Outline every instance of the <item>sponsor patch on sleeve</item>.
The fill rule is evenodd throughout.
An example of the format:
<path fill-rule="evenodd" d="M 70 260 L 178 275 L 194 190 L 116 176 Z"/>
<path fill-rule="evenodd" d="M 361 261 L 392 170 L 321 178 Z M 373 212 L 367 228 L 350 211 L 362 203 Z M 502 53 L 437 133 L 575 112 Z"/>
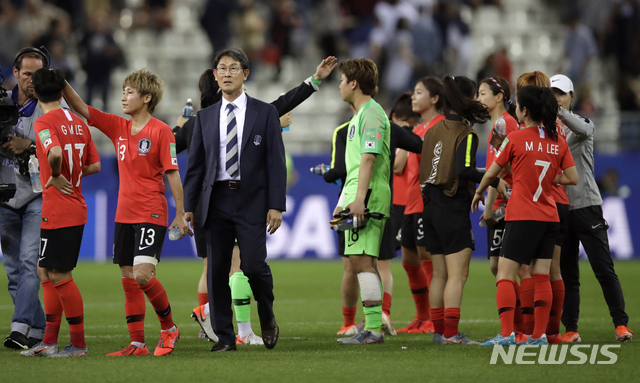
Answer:
<path fill-rule="evenodd" d="M 170 143 L 170 156 L 172 157 L 176 157 L 176 144 L 174 143 Z"/>
<path fill-rule="evenodd" d="M 505 138 L 499 150 L 500 152 L 503 151 L 509 141 L 509 139 L 507 138 Z"/>
<path fill-rule="evenodd" d="M 40 139 L 43 144 L 47 139 L 51 137 L 49 129 L 44 129 L 46 130 L 43 130 L 38 134 Z"/>

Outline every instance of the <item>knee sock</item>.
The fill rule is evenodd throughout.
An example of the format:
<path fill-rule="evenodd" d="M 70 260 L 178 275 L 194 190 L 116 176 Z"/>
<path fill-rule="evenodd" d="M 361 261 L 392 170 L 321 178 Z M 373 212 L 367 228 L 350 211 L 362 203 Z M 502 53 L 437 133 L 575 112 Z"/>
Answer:
<path fill-rule="evenodd" d="M 534 330 L 532 336 L 535 340 L 544 335 L 547 327 L 553 296 L 551 289 L 550 276 L 547 274 L 532 274 L 532 277 L 535 283 L 535 295 L 534 299 L 535 323 Z"/>
<path fill-rule="evenodd" d="M 229 278 L 232 300 L 234 308 L 236 320 L 238 324 L 238 330 L 240 338 L 245 338 L 248 334 L 252 332 L 250 321 L 250 303 L 252 291 L 247 278 L 242 272 L 236 272 Z"/>
<path fill-rule="evenodd" d="M 422 260 L 422 266 L 425 271 L 427 280 L 427 284 L 429 288 L 430 286 L 433 275 L 433 268 L 432 261 L 430 260 Z"/>
<path fill-rule="evenodd" d="M 392 298 L 391 294 L 385 292 L 384 294 L 383 292 L 382 311 L 388 316 L 390 316 L 390 312 L 392 300 Z"/>
<path fill-rule="evenodd" d="M 445 308 L 444 313 L 444 337 L 449 338 L 458 334 L 458 325 L 460 318 L 460 308 Z"/>
<path fill-rule="evenodd" d="M 141 287 L 156 312 L 161 325 L 161 330 L 170 330 L 174 325 L 172 318 L 171 308 L 167 296 L 166 291 L 162 285 L 155 276 L 148 283 Z"/>
<path fill-rule="evenodd" d="M 199 305 L 203 305 L 207 303 L 208 301 L 208 293 L 198 293 L 198 303 Z"/>
<path fill-rule="evenodd" d="M 516 302 L 516 297 L 514 285 L 514 281 L 507 279 L 500 279 L 497 283 L 497 290 L 496 299 L 501 326 L 501 335 L 506 337 L 512 334 L 514 327 L 514 318 Z"/>
<path fill-rule="evenodd" d="M 429 293 L 428 283 L 426 274 L 422 265 L 411 265 L 403 262 L 403 266 L 408 276 L 410 287 L 416 308 L 417 314 L 416 316 L 418 320 L 424 321 L 428 321 L 430 318 Z"/>
<path fill-rule="evenodd" d="M 72 278 L 71 278 L 59 283 L 54 286 L 60 295 L 60 297 L 66 319 L 70 327 L 70 336 L 71 344 L 76 347 L 82 348 L 86 347 L 84 329 L 83 306 L 82 297 L 78 288 Z"/>
<path fill-rule="evenodd" d="M 357 306 L 351 307 L 345 307 L 343 306 L 342 308 L 344 320 L 344 327 L 349 327 L 355 325 L 355 321 L 356 311 Z"/>
<path fill-rule="evenodd" d="M 53 344 L 58 342 L 58 337 L 63 311 L 62 301 L 58 292 L 50 280 L 45 280 L 41 282 L 43 290 L 43 299 L 45 308 L 46 322 L 46 327 L 43 342 L 47 344 Z"/>
<path fill-rule="evenodd" d="M 559 334 L 560 330 L 560 325 L 562 309 L 564 301 L 565 290 L 564 286 L 564 282 L 561 278 L 560 280 L 551 281 L 552 293 L 553 297 L 550 314 L 546 332 L 547 335 L 555 335 Z"/>
<path fill-rule="evenodd" d="M 434 325 L 434 333 L 442 335 L 444 334 L 444 330 L 445 326 L 444 321 L 444 311 L 445 311 L 444 307 L 440 307 L 436 308 L 431 308 L 430 313 L 431 319 Z"/>
<path fill-rule="evenodd" d="M 361 297 L 364 307 L 363 309 L 365 317 L 365 329 L 368 330 L 380 333 L 382 324 L 382 285 L 377 275 L 371 272 L 362 272 L 357 274 L 359 284 L 361 293 Z M 364 306 L 366 301 L 380 302 L 372 304 L 369 306 Z"/>
<path fill-rule="evenodd" d="M 144 336 L 144 322 L 146 307 L 144 292 L 133 278 L 122 278 L 122 282 L 125 295 L 125 311 L 128 330 L 130 334 L 131 341 L 143 344 L 145 343 Z"/>
<path fill-rule="evenodd" d="M 520 297 L 522 309 L 523 319 L 523 330 L 524 334 L 528 335 L 532 334 L 535 322 L 534 313 L 534 300 L 535 286 L 533 278 L 526 278 L 521 280 L 520 293 Z"/>
<path fill-rule="evenodd" d="M 515 294 L 516 300 L 514 314 L 514 330 L 519 332 L 523 332 L 523 319 L 521 303 L 520 298 L 520 286 L 517 279 L 513 281 L 513 285 L 515 289 Z"/>

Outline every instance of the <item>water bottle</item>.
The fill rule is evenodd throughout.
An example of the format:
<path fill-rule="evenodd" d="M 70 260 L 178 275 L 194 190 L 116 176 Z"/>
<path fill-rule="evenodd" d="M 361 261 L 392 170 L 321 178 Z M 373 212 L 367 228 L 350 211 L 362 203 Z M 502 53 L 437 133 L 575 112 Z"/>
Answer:
<path fill-rule="evenodd" d="M 337 231 L 342 231 L 351 230 L 357 228 L 364 227 L 369 219 L 365 216 L 363 220 L 358 221 L 356 225 L 353 217 L 346 218 L 339 221 L 331 226 L 331 229 Z"/>
<path fill-rule="evenodd" d="M 504 136 L 506 135 L 506 122 L 501 114 L 498 119 L 496 121 L 494 125 L 494 128 L 499 135 Z"/>
<path fill-rule="evenodd" d="M 187 119 L 187 120 L 194 116 L 194 110 L 192 104 L 192 100 L 193 99 L 189 98 L 185 106 L 182 111 L 182 114 L 183 118 Z"/>
<path fill-rule="evenodd" d="M 318 175 L 322 175 L 322 165 L 317 165 L 316 167 L 310 168 L 310 172 L 314 173 Z M 325 172 L 326 172 L 330 170 L 330 166 L 326 165 L 324 165 Z"/>
<path fill-rule="evenodd" d="M 178 227 L 174 227 L 169 231 L 169 235 L 168 235 L 170 240 L 173 241 L 180 239 L 181 235 L 180 228 Z"/>
<path fill-rule="evenodd" d="M 33 192 L 38 193 L 42 193 L 42 186 L 40 176 L 39 162 L 36 156 L 32 154 L 29 161 L 29 170 L 32 187 Z"/>
<path fill-rule="evenodd" d="M 498 221 L 502 220 L 505 217 L 506 213 L 506 206 L 502 205 L 501 205 L 495 210 L 494 211 L 494 218 Z"/>

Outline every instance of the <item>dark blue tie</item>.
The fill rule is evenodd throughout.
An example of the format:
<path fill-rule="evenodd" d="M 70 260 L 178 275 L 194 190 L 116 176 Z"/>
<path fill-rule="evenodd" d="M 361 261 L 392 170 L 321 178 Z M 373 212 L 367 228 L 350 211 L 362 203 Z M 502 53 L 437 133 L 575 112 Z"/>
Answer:
<path fill-rule="evenodd" d="M 237 127 L 233 104 L 227 104 L 227 120 L 226 153 L 226 171 L 231 177 L 235 177 L 239 174 L 238 161 L 238 150 Z"/>

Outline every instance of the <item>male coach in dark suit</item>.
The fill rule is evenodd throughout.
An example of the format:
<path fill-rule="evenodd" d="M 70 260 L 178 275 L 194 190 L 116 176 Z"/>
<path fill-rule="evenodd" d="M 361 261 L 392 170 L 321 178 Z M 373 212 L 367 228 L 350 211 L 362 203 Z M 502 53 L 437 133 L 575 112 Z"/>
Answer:
<path fill-rule="evenodd" d="M 202 228 L 207 236 L 208 286 L 213 329 L 220 339 L 211 351 L 231 351 L 236 349 L 236 339 L 232 322 L 231 294 L 229 286 L 229 272 L 235 238 L 240 248 L 242 270 L 248 278 L 257 303 L 264 344 L 269 349 L 275 347 L 279 334 L 273 311 L 273 281 L 271 271 L 266 262 L 266 230 L 272 235 L 280 226 L 286 198 L 286 161 L 278 115 L 275 107 L 247 96 L 243 91 L 243 83 L 249 74 L 247 55 L 240 49 L 226 49 L 218 53 L 214 61 L 214 74 L 223 94 L 223 100 L 197 113 L 184 183 L 186 220 L 192 221 L 194 212 L 199 203 Z"/>

